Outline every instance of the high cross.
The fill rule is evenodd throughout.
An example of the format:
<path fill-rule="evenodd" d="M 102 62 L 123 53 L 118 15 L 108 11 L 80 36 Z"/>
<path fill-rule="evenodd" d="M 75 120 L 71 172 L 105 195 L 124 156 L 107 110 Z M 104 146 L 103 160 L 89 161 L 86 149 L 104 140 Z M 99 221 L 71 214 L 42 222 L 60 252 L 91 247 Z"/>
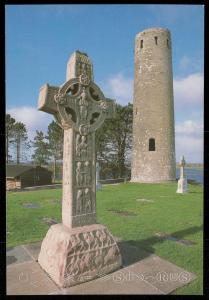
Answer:
<path fill-rule="evenodd" d="M 105 119 L 114 117 L 115 109 L 115 102 L 108 98 L 106 98 L 101 90 L 93 81 L 93 67 L 88 55 L 76 50 L 70 58 L 67 67 L 67 71 L 66 82 L 59 87 L 51 86 L 47 83 L 40 89 L 38 105 L 39 110 L 52 114 L 55 118 L 57 122 L 64 130 L 63 172 L 62 211 L 62 221 L 64 225 L 70 228 L 92 224 L 96 224 L 96 172 L 95 149 L 95 132 L 103 123 Z"/>

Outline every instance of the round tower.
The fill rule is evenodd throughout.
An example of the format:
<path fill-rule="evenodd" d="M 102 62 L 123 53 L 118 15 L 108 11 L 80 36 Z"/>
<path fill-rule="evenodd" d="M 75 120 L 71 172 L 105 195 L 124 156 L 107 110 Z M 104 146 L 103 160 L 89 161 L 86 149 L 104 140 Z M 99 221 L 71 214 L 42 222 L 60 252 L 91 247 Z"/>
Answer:
<path fill-rule="evenodd" d="M 135 65 L 134 88 L 133 115 L 133 148 L 132 159 L 131 182 L 162 182 L 176 180 L 175 143 L 174 118 L 173 87 L 172 62 L 171 43 L 171 36 L 169 30 L 161 28 L 151 28 L 141 32 L 136 35 L 135 44 Z"/>

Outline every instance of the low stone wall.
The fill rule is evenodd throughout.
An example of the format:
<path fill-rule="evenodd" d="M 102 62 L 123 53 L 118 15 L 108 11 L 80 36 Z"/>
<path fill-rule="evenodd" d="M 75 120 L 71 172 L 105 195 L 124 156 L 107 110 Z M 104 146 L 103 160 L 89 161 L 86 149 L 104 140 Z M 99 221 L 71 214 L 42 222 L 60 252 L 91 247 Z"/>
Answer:
<path fill-rule="evenodd" d="M 47 189 L 52 189 L 61 188 L 62 186 L 62 184 L 56 184 L 52 185 L 47 185 L 37 186 L 27 187 L 20 189 L 22 188 L 13 187 L 15 188 L 10 188 L 9 191 L 17 192 L 30 191 L 34 190 Z"/>
<path fill-rule="evenodd" d="M 45 189 L 52 189 L 61 188 L 62 186 L 62 184 L 60 184 L 44 185 L 38 186 L 26 187 L 21 189 L 21 182 L 17 182 L 16 180 L 16 185 L 13 179 L 13 182 L 11 179 L 12 183 L 8 183 L 7 181 L 7 190 L 12 191 L 16 191 L 14 192 L 21 191 L 19 192 L 26 191 L 38 190 Z M 123 183 L 130 181 L 130 177 L 128 178 L 124 178 L 110 179 L 100 180 L 98 181 L 102 184 L 115 184 L 125 182 Z M 8 187 L 9 185 L 9 189 Z"/>
<path fill-rule="evenodd" d="M 107 179 L 101 180 L 100 178 L 99 183 L 104 184 L 113 184 L 125 182 L 130 181 L 130 177 L 128 178 L 121 178 L 111 179 Z"/>
<path fill-rule="evenodd" d="M 63 184 L 54 184 L 50 185 L 46 185 L 38 186 L 26 187 L 22 190 L 28 190 L 26 191 L 32 190 L 47 189 L 55 189 L 60 187 L 61 189 L 62 185 Z"/>

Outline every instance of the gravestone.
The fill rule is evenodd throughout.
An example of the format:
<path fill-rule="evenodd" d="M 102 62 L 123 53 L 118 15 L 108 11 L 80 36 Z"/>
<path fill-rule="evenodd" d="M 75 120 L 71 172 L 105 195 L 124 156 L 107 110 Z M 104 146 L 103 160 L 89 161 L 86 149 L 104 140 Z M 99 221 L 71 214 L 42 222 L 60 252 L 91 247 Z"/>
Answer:
<path fill-rule="evenodd" d="M 36 208 L 40 208 L 40 204 L 36 203 L 23 203 L 23 205 L 22 203 L 23 207 L 35 209 Z"/>
<path fill-rule="evenodd" d="M 187 183 L 187 179 L 185 174 L 185 170 L 184 168 L 186 163 L 184 157 L 184 156 L 181 157 L 180 166 L 180 179 L 178 181 L 178 188 L 176 192 L 177 193 L 184 193 L 188 192 Z"/>
<path fill-rule="evenodd" d="M 40 89 L 38 109 L 53 115 L 58 123 L 64 130 L 63 172 L 62 195 L 62 223 L 53 225 L 49 229 L 42 243 L 41 250 L 38 259 L 40 265 L 60 287 L 69 287 L 95 278 L 109 273 L 119 268 L 122 264 L 120 252 L 115 239 L 106 227 L 96 222 L 96 188 L 95 179 L 96 175 L 95 144 L 95 131 L 101 126 L 105 119 L 113 117 L 115 112 L 115 104 L 113 100 L 106 98 L 100 89 L 93 81 L 93 66 L 88 56 L 80 51 L 75 51 L 68 61 L 66 82 L 60 87 L 45 85 Z"/>
<path fill-rule="evenodd" d="M 101 190 L 102 186 L 100 182 L 100 174 L 101 166 L 100 168 L 98 161 L 96 164 L 96 190 Z"/>

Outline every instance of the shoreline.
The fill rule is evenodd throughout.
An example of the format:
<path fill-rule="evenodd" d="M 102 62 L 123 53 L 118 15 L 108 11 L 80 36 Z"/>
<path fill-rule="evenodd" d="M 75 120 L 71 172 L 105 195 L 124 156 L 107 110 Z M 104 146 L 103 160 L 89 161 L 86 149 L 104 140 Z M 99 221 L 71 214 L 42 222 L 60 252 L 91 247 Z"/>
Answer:
<path fill-rule="evenodd" d="M 190 169 L 203 170 L 204 169 L 203 165 L 202 167 L 188 166 L 185 166 L 185 169 Z M 177 169 L 180 169 L 180 166 L 176 166 Z"/>

